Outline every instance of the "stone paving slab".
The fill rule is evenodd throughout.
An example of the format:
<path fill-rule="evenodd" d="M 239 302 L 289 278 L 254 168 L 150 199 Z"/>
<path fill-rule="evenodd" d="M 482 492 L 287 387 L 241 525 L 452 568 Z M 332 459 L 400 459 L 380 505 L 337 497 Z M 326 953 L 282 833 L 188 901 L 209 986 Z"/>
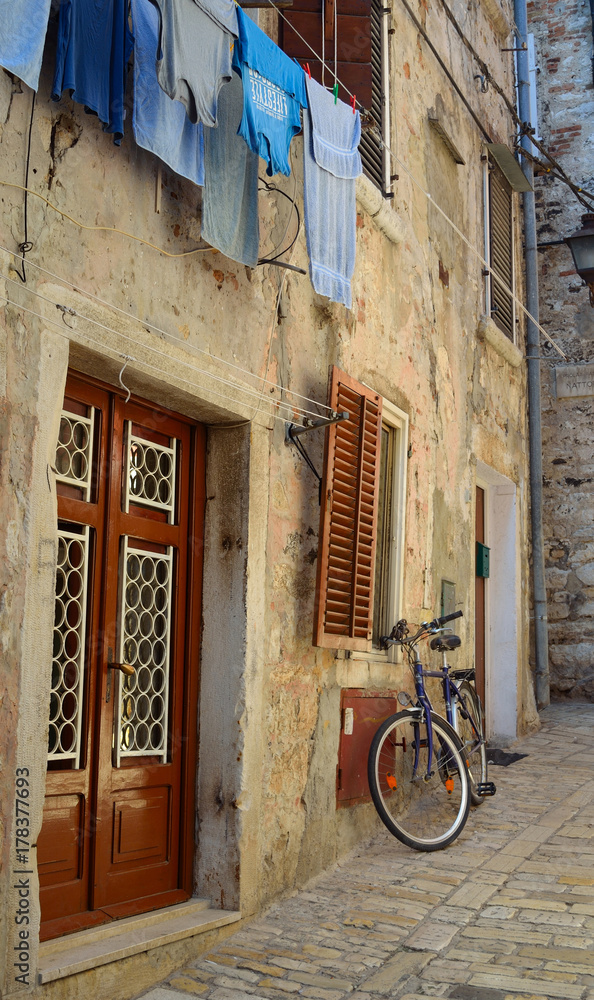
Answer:
<path fill-rule="evenodd" d="M 594 1000 L 594 705 L 565 703 L 552 706 L 541 714 L 541 731 L 516 743 L 513 749 L 528 756 L 506 768 L 493 766 L 490 772 L 498 787 L 497 796 L 473 811 L 460 838 L 445 851 L 425 854 L 412 851 L 382 832 L 313 880 L 304 889 L 270 909 L 211 952 L 170 976 L 167 982 L 143 994 L 141 1000 L 278 1000 L 419 1000 L 437 996 L 457 1000 Z"/>

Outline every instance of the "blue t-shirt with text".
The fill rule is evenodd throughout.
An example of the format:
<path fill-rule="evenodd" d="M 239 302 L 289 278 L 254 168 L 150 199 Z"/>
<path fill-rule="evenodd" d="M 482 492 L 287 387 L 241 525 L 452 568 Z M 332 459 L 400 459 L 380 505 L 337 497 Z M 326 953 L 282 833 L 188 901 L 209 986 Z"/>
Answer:
<path fill-rule="evenodd" d="M 245 140 L 250 148 L 267 162 L 267 172 L 269 176 L 280 172 L 288 176 L 290 172 L 288 155 L 291 138 L 301 130 L 300 107 L 308 107 L 303 69 L 292 60 L 238 7 L 237 12 L 239 36 L 235 44 L 233 56 L 233 68 L 242 76 L 244 96 L 242 118 L 238 132 Z"/>

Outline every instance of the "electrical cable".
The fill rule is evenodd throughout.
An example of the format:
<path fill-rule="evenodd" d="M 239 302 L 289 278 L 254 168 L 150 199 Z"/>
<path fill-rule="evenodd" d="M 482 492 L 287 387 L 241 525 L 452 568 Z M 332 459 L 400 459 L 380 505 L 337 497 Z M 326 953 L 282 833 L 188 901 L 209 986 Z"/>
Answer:
<path fill-rule="evenodd" d="M 481 132 L 488 142 L 492 142 L 488 132 L 472 108 L 445 64 L 437 52 L 426 32 L 412 11 L 406 0 L 401 0 L 417 29 L 429 46 Z M 529 134 L 527 123 L 521 122 L 516 110 L 493 77 L 485 63 L 481 59 L 465 36 L 461 34 L 462 39 L 483 70 L 483 74 L 496 92 L 502 96 L 515 123 L 523 134 Z M 574 194 L 585 207 L 590 208 L 579 195 L 581 191 L 594 200 L 594 196 L 574 184 L 562 168 L 540 142 L 530 135 L 530 139 L 539 150 L 559 171 L 561 180 L 568 185 Z M 324 63 L 316 51 L 294 26 L 272 0 L 267 1 L 277 12 L 306 46 L 318 62 Z M 371 114 L 341 81 L 341 86 L 350 97 L 354 98 L 363 115 L 375 120 Z M 381 145 L 387 150 L 396 163 L 401 163 L 381 136 L 377 135 Z M 512 21 L 512 26 L 518 37 L 521 37 L 518 29 Z M 453 22 L 459 31 L 455 18 L 452 13 Z"/>
<path fill-rule="evenodd" d="M 269 191 L 275 191 L 291 202 L 292 208 L 282 237 L 280 241 L 272 251 L 276 256 L 267 255 L 267 258 L 260 258 L 259 263 L 271 263 L 277 260 L 282 256 L 293 248 L 297 240 L 301 226 L 300 212 L 296 203 L 296 177 L 295 181 L 293 197 L 290 196 L 280 188 L 273 184 L 269 184 L 263 178 L 259 178 L 265 186 L 265 189 Z M 278 253 L 276 252 L 285 240 L 294 209 L 297 217 L 297 230 L 295 236 L 289 245 Z"/>
<path fill-rule="evenodd" d="M 277 246 L 272 249 L 271 253 L 266 254 L 265 257 L 259 259 L 258 263 L 271 263 L 277 260 L 292 249 L 297 239 L 301 223 L 299 210 L 296 203 L 296 193 L 297 181 L 295 171 L 293 170 L 293 193 L 292 197 L 276 185 L 268 182 L 264 178 L 258 177 L 264 187 L 258 190 L 275 191 L 290 201 L 292 207 L 287 220 L 283 234 Z M 288 231 L 294 209 L 297 216 L 297 232 L 292 242 L 284 249 L 277 253 L 284 242 Z M 271 256 L 271 254 L 276 254 L 276 256 Z"/>
<path fill-rule="evenodd" d="M 24 218 L 24 240 L 17 246 L 22 255 L 22 274 L 16 269 L 22 282 L 26 284 L 25 256 L 33 247 L 33 243 L 28 240 L 28 194 L 29 174 L 31 151 L 32 132 L 36 95 L 36 91 L 33 91 L 31 106 L 31 110 L 28 135 L 25 177 Z"/>
<path fill-rule="evenodd" d="M 156 245 L 145 239 L 115 227 L 101 226 L 94 225 L 90 226 L 79 221 L 60 209 L 39 193 L 27 187 L 0 178 L 0 184 L 7 187 L 18 189 L 39 199 L 54 211 L 81 229 L 89 231 L 101 231 L 120 234 L 134 241 L 151 248 L 168 257 L 175 258 L 185 257 L 198 253 L 218 253 L 219 251 L 209 246 L 189 250 L 177 253 L 170 252 Z M 20 244 L 19 249 L 24 245 Z"/>
<path fill-rule="evenodd" d="M 173 335 L 153 324 L 127 312 L 88 290 L 82 289 L 79 283 L 75 284 L 38 264 L 28 261 L 29 265 L 76 291 L 81 291 L 87 296 L 102 305 L 125 317 L 129 320 L 133 319 L 144 328 L 149 330 L 172 341 L 187 350 L 189 346 L 198 353 L 203 355 L 211 360 L 224 365 L 243 375 L 255 379 L 259 382 L 313 404 L 332 413 L 332 408 L 286 387 L 257 375 L 250 371 L 221 358 L 193 345 L 188 345 L 187 341 Z M 0 250 L 13 258 L 17 256 L 14 252 L 0 245 Z M 53 300 L 47 300 L 54 304 Z M 80 315 L 84 318 L 84 313 Z M 319 417 L 319 413 L 314 416 Z"/>
<path fill-rule="evenodd" d="M 520 133 L 528 136 L 530 140 L 559 172 L 557 178 L 567 184 L 578 199 L 585 207 L 592 208 L 579 196 L 580 192 L 594 200 L 594 196 L 588 192 L 574 184 L 562 168 L 541 142 L 533 137 L 528 127 L 528 123 L 522 121 L 515 106 L 509 99 L 502 88 L 493 77 L 487 65 L 478 54 L 462 30 L 452 11 L 444 0 L 440 0 L 443 10 L 463 43 L 477 63 L 483 76 L 503 100 L 514 122 L 518 126 Z M 518 28 L 514 28 L 518 38 L 522 38 Z M 424 38 L 428 41 L 426 34 L 422 32 Z M 524 154 L 525 150 L 523 148 L 519 151 Z M 401 1 L 406 6 L 405 0 Z"/>
<path fill-rule="evenodd" d="M 378 140 L 382 147 L 386 149 L 394 161 L 407 175 L 415 186 L 436 209 L 476 257 L 483 267 L 516 304 L 526 317 L 530 319 L 545 338 L 557 351 L 561 357 L 567 360 L 566 355 L 541 325 L 530 313 L 518 297 L 494 271 L 480 253 L 432 197 L 417 180 L 409 169 L 392 150 L 378 132 Z M 315 50 L 297 30 L 293 28 L 295 32 L 319 62 L 320 58 Z M 287 23 L 293 27 L 280 9 L 276 5 L 273 0 L 267 1 Z M 361 104 L 341 80 L 341 85 L 349 96 L 353 98 L 362 110 L 367 113 Z M 406 8 L 410 10 L 406 0 L 401 0 Z M 481 131 L 485 132 L 481 123 L 478 122 Z M 410 13 L 414 21 L 417 19 Z"/>
<path fill-rule="evenodd" d="M 270 328 L 268 352 L 265 370 L 265 379 L 267 378 L 271 361 L 274 329 L 275 322 L 278 322 L 278 313 L 283 292 L 287 277 L 287 272 L 285 271 L 279 286 L 274 312 Z M 264 397 L 264 388 L 263 386 L 260 396 L 259 402 L 251 418 L 253 420 L 257 414 Z M 289 149 L 290 164 L 294 175 L 295 175 L 292 153 L 291 149 Z M 299 225 L 293 246 L 298 238 L 301 224 L 299 219 Z M 292 251 L 289 258 L 289 264 L 292 258 Z"/>
<path fill-rule="evenodd" d="M 53 320 L 36 311 L 24 306 L 16 301 L 6 296 L 6 303 L 23 312 L 41 319 L 45 324 L 49 324 L 58 328 L 60 335 L 71 342 L 71 338 L 64 333 L 57 320 Z M 95 345 L 103 351 L 109 350 L 120 359 L 125 356 L 110 348 L 106 348 L 104 343 L 84 334 L 85 341 Z M 202 391 L 206 392 L 237 404 L 237 400 L 229 395 L 219 392 L 214 389 L 201 387 Z M 138 364 L 145 368 L 158 373 L 161 381 L 163 377 L 163 368 L 151 364 L 147 361 L 139 361 Z M 290 403 L 286 403 L 280 400 L 267 399 L 267 402 L 274 405 L 276 409 L 285 408 L 294 411 Z M 177 382 L 181 382 L 191 386 L 195 391 L 197 387 L 196 383 L 177 374 L 172 376 Z M 277 413 L 272 412 L 269 415 L 286 423 L 289 418 L 294 424 L 296 421 L 294 417 L 288 418 L 282 416 Z M 254 393 L 239 386 L 233 386 L 243 392 L 249 392 L 250 395 L 254 395 Z M 114 331 L 119 336 L 123 336 L 118 332 Z M 251 422 L 252 418 L 244 423 Z M 241 426 L 244 424 L 239 424 L 235 426 Z M 299 426 L 306 426 L 304 423 Z M 0 278 L 5 276 L 0 274 Z M 301 414 L 301 419 L 305 419 Z"/>
<path fill-rule="evenodd" d="M 70 307 L 65 307 L 27 285 L 27 291 L 43 301 L 59 309 L 67 311 L 68 315 L 76 317 L 110 334 L 120 338 L 133 344 L 138 348 L 138 340 L 110 327 Z M 264 396 L 264 391 L 242 386 L 236 382 L 226 379 L 207 370 L 201 369 L 182 360 L 177 363 L 200 375 L 202 375 L 216 382 L 229 386 L 249 396 L 256 397 L 261 402 Z M 302 406 L 269 397 L 269 402 L 278 406 L 283 406 L 299 414 L 302 419 L 309 418 L 319 419 L 319 414 Z M 142 346 L 153 353 L 168 360 L 172 360 L 166 353 L 144 342 Z M 0 272 L 0 277 L 12 284 L 18 284 L 14 279 Z M 8 299 L 13 304 L 23 309 L 16 300 Z M 283 387 L 279 387 L 281 392 L 285 391 Z M 279 307 L 277 302 L 275 313 Z M 47 322 L 54 322 L 48 318 Z M 229 399 L 233 397 L 224 396 Z"/>

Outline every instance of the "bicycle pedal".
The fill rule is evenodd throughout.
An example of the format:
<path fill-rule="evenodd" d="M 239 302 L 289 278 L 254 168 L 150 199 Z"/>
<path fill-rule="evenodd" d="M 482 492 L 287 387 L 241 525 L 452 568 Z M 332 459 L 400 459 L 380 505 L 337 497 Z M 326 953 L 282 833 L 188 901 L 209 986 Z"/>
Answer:
<path fill-rule="evenodd" d="M 496 793 L 496 785 L 492 782 L 482 782 L 477 785 L 477 793 L 482 796 L 487 797 L 494 796 Z"/>

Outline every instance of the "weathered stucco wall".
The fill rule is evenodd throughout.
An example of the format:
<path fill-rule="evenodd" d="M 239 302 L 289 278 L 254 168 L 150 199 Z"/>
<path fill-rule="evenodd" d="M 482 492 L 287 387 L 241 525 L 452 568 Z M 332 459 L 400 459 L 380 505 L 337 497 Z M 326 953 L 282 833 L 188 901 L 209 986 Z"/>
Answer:
<path fill-rule="evenodd" d="M 2 804 L 6 851 L 14 834 L 11 784 L 21 734 L 35 763 L 33 825 L 39 826 L 44 786 L 45 726 L 30 725 L 30 649 L 37 636 L 35 695 L 37 717 L 44 719 L 49 695 L 49 624 L 27 622 L 25 604 L 39 590 L 38 607 L 51 610 L 53 553 L 38 567 L 35 498 L 44 495 L 43 530 L 55 531 L 55 486 L 48 470 L 67 361 L 117 387 L 122 354 L 131 355 L 123 380 L 135 393 L 209 424 L 197 828 L 196 889 L 220 905 L 251 913 L 335 859 L 378 825 L 371 804 L 336 810 L 336 778 L 341 688 L 395 689 L 409 685 L 404 667 L 378 654 L 345 658 L 311 646 L 319 515 L 316 480 L 294 450 L 285 444 L 283 420 L 275 420 L 268 402 L 273 393 L 249 372 L 324 404 L 329 366 L 335 363 L 407 413 L 410 422 L 402 615 L 415 623 L 439 612 L 441 579 L 455 581 L 457 604 L 464 612 L 459 664 L 472 663 L 474 598 L 474 492 L 478 463 L 513 491 L 511 575 L 514 683 L 511 695 L 492 676 L 490 697 L 511 700 L 506 736 L 535 722 L 527 648 L 527 476 L 524 368 L 492 345 L 479 321 L 484 311 L 481 264 L 435 208 L 437 202 L 482 253 L 483 241 L 481 135 L 403 9 L 395 8 L 391 35 L 393 144 L 402 163 L 391 208 L 382 209 L 377 225 L 360 204 L 352 312 L 313 294 L 308 278 L 265 266 L 251 271 L 210 251 L 173 259 L 117 233 L 81 230 L 38 199 L 29 196 L 29 238 L 33 244 L 24 285 L 1 250 L 6 296 L 40 316 L 10 308 L 1 314 L 7 344 L 0 537 L 6 568 L 2 610 L 6 718 L 1 744 Z M 193 246 L 199 235 L 199 190 L 162 168 L 128 136 L 118 149 L 96 121 L 69 100 L 49 103 L 49 59 L 36 104 L 32 133 L 30 186 L 57 207 L 89 226 L 116 226 L 177 254 Z M 427 30 L 495 141 L 508 141 L 511 128 L 496 93 L 479 93 L 473 61 L 445 20 L 438 1 L 418 11 Z M 32 96 L 0 78 L 0 153 L 3 180 L 22 185 Z M 512 94 L 512 56 L 503 53 L 506 17 L 494 0 L 489 9 L 474 1 L 466 9 L 463 29 Z M 13 250 L 23 239 L 23 191 L 0 187 L 0 244 Z M 262 248 L 265 253 L 282 237 L 287 220 L 284 199 L 261 193 Z M 438 110 L 467 162 L 458 167 L 426 121 L 429 110 Z M 311 432 L 306 443 L 315 465 L 322 465 L 323 433 Z M 299 200 L 302 192 L 300 142 L 293 147 Z M 291 260 L 307 267 L 303 232 Z M 290 194 L 294 180 L 275 179 Z"/>
<path fill-rule="evenodd" d="M 594 450 L 591 442 L 594 419 L 594 392 L 587 386 L 576 396 L 557 395 L 556 369 L 562 375 L 565 363 L 555 358 L 545 343 L 543 352 L 550 362 L 543 365 L 542 392 L 544 479 L 544 526 L 550 649 L 551 689 L 552 695 L 582 698 L 594 695 Z M 592 69 L 592 22 L 590 10 L 586 4 L 550 2 L 529 5 L 531 29 L 536 33 L 540 134 L 549 149 L 575 184 L 590 192 L 594 191 L 594 91 Z M 578 377 L 585 364 L 594 362 L 594 313 L 588 301 L 588 293 L 573 268 L 573 260 L 567 246 L 545 248 L 541 253 L 540 282 L 541 321 L 566 353 Z M 536 181 L 538 238 L 544 243 L 565 237 L 581 227 L 581 214 L 586 211 L 565 184 L 543 176 Z"/>

